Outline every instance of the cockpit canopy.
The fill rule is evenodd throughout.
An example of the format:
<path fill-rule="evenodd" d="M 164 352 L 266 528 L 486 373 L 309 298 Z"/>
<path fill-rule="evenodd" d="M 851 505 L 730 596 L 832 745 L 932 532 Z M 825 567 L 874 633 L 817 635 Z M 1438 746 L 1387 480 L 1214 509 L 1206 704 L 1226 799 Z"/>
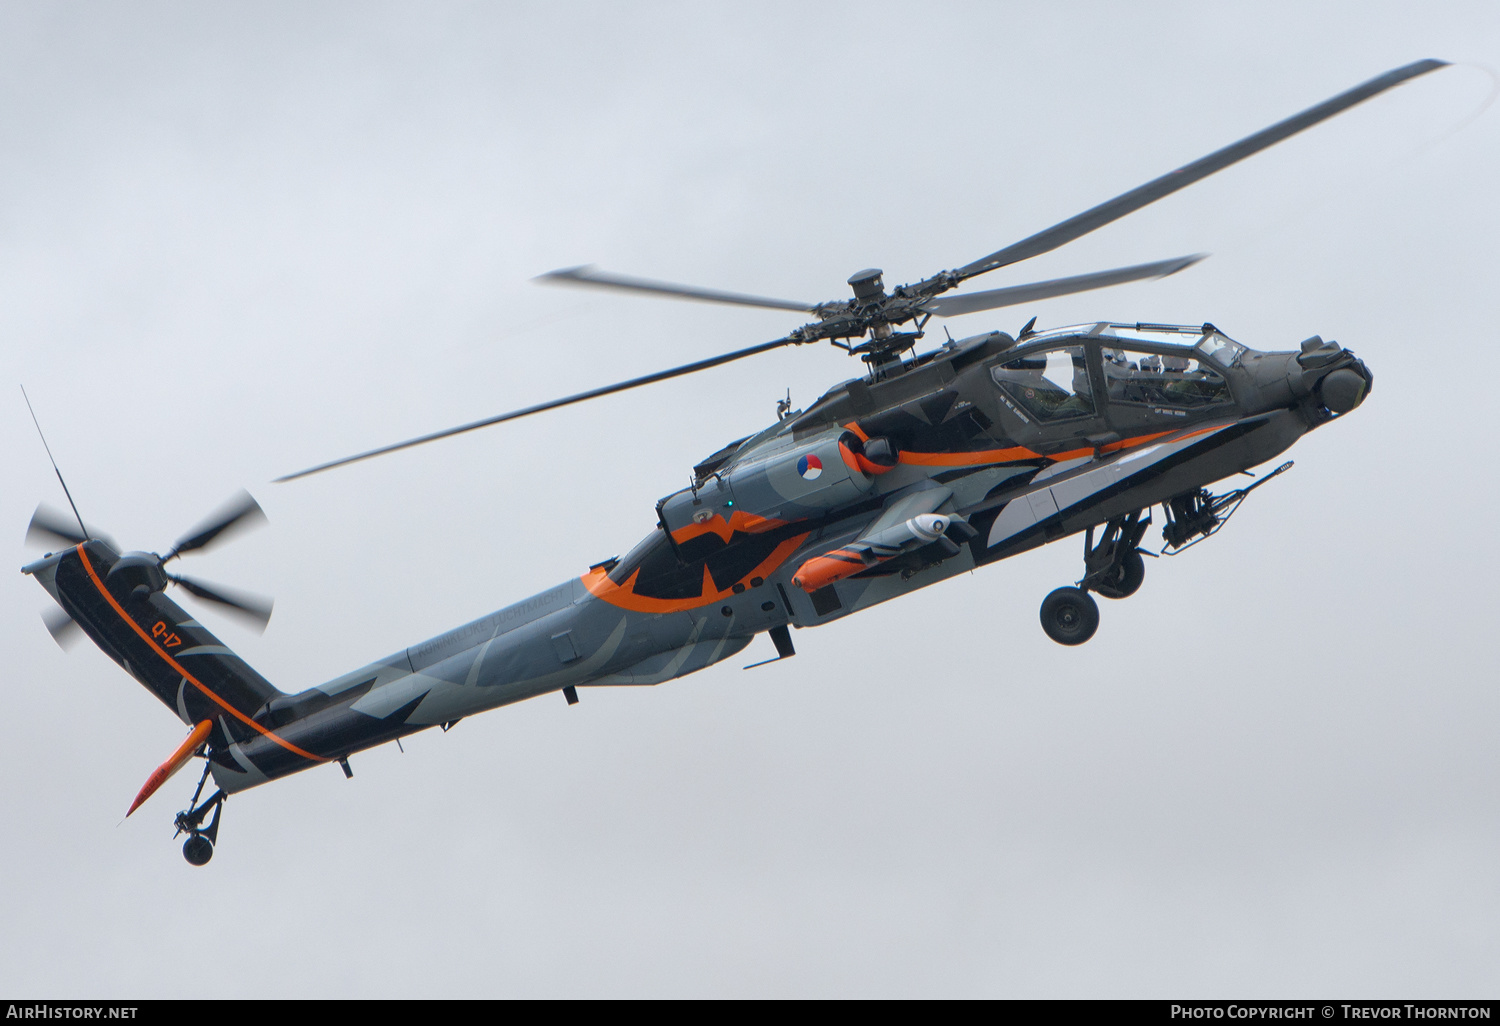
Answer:
<path fill-rule="evenodd" d="M 1086 346 L 1082 344 L 1047 346 L 1049 339 L 1068 340 L 1084 336 L 1098 341 L 1103 384 L 1109 402 L 1192 410 L 1233 401 L 1223 370 L 1237 365 L 1246 348 L 1209 325 L 1195 326 L 1098 323 L 1057 329 L 1025 339 L 1023 353 L 995 365 L 990 372 L 996 384 L 1040 422 L 1052 422 L 1096 414 L 1095 380 L 1090 376 Z"/>

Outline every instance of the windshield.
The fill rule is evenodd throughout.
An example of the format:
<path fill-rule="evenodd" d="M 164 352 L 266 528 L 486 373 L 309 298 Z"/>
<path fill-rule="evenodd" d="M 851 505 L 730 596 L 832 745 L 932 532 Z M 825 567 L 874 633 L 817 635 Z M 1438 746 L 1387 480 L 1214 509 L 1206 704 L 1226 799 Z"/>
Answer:
<path fill-rule="evenodd" d="M 1094 409 L 1084 349 L 1079 345 L 1042 352 L 1034 352 L 995 367 L 991 372 L 993 380 L 1021 403 L 1033 416 L 1045 421 L 1092 414 Z"/>
<path fill-rule="evenodd" d="M 1231 401 L 1231 395 L 1222 375 L 1197 358 L 1175 354 L 1162 354 L 1122 348 L 1105 348 L 1102 352 L 1104 374 L 1110 401 L 1188 409 Z"/>
<path fill-rule="evenodd" d="M 1217 331 L 1212 331 L 1206 335 L 1199 345 L 1200 350 L 1224 367 L 1232 367 L 1238 363 L 1242 354 L 1246 351 L 1246 347 L 1238 343 Z"/>

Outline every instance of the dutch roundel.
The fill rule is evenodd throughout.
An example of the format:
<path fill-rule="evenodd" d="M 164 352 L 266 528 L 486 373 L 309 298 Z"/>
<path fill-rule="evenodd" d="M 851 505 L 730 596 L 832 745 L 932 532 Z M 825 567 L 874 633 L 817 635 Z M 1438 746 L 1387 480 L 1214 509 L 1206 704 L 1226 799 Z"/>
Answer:
<path fill-rule="evenodd" d="M 821 475 L 823 467 L 822 462 L 818 456 L 809 454 L 800 458 L 797 467 L 799 475 L 804 479 L 810 481 L 815 480 Z"/>

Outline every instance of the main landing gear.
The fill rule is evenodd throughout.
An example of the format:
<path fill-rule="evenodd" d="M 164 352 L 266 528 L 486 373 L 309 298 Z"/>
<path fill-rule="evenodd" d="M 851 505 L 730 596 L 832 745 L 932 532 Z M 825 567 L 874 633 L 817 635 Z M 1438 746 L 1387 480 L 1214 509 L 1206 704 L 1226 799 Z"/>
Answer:
<path fill-rule="evenodd" d="M 1049 594 L 1041 606 L 1041 623 L 1048 636 L 1062 645 L 1079 645 L 1090 639 L 1098 627 L 1099 612 L 1090 590 L 1111 599 L 1123 599 L 1135 593 L 1144 581 L 1145 569 L 1140 543 L 1150 522 L 1150 507 L 1108 521 L 1096 546 L 1093 526 L 1085 534 L 1085 577 L 1074 587 L 1062 587 Z M 1294 466 L 1289 460 L 1247 487 L 1216 495 L 1201 487 L 1161 502 L 1167 522 L 1163 529 L 1164 555 L 1175 555 L 1218 532 L 1251 492 Z"/>
<path fill-rule="evenodd" d="M 210 772 L 211 760 L 205 757 L 204 770 L 193 796 L 189 809 L 178 813 L 175 819 L 178 835 L 187 832 L 189 836 L 183 845 L 183 856 L 193 866 L 203 866 L 211 860 L 218 837 L 218 832 L 222 808 L 227 796 L 223 790 L 218 790 L 200 805 L 198 801 Z M 207 826 L 202 823 L 211 811 L 212 817 Z"/>
<path fill-rule="evenodd" d="M 1085 577 L 1074 586 L 1059 588 L 1050 593 L 1042 603 L 1040 617 L 1043 629 L 1054 641 L 1066 645 L 1079 645 L 1089 640 L 1098 628 L 1100 616 L 1097 604 L 1088 592 L 1093 591 L 1109 599 L 1123 599 L 1135 593 L 1144 581 L 1145 565 L 1139 545 L 1151 521 L 1148 510 L 1142 510 L 1109 520 L 1096 546 L 1094 539 L 1094 527 L 1088 528 L 1085 537 Z"/>

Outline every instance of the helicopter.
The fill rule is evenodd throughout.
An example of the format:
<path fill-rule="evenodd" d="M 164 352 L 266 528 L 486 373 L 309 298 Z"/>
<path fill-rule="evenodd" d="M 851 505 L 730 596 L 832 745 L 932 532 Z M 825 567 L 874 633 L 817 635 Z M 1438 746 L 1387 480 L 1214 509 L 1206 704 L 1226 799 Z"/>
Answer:
<path fill-rule="evenodd" d="M 27 539 L 66 544 L 23 566 L 61 607 L 47 623 L 56 638 L 77 627 L 184 721 L 191 733 L 136 794 L 131 814 L 195 757 L 205 762 L 191 801 L 174 819 L 187 862 L 200 867 L 212 858 L 227 796 L 320 764 L 337 763 L 351 777 L 350 755 L 437 725 L 444 730 L 475 713 L 558 691 L 573 706 L 582 687 L 660 684 L 730 659 L 766 633 L 777 653 L 755 667 L 796 655 L 790 629 L 815 627 L 1062 538 L 1083 535 L 1083 576 L 1047 594 L 1039 609 L 1042 629 L 1064 647 L 1085 644 L 1100 626 L 1098 597 L 1123 600 L 1143 586 L 1153 510 L 1161 508 L 1162 555 L 1175 555 L 1216 534 L 1250 494 L 1292 465 L 1253 475 L 1308 432 L 1353 412 L 1370 394 L 1374 376 L 1354 352 L 1314 334 L 1292 350 L 1258 351 L 1213 326 L 1105 320 L 1038 331 L 1034 317 L 1014 336 L 996 329 L 918 352 L 928 321 L 1174 274 L 1204 258 L 1201 254 L 986 291 L 946 295 L 971 278 L 1053 250 L 1447 62 L 1426 59 L 1399 67 L 979 260 L 888 291 L 878 268 L 851 275 L 852 298 L 809 304 L 575 268 L 543 274 L 545 283 L 810 313 L 817 318 L 774 340 L 338 459 L 276 479 L 281 482 L 790 346 L 827 341 L 862 359 L 865 370 L 800 410 L 780 400 L 775 424 L 721 447 L 693 467 L 691 483 L 656 503 L 657 526 L 636 547 L 550 589 L 299 693 L 282 693 L 165 594 L 171 584 L 265 626 L 271 602 L 166 571 L 169 561 L 206 549 L 265 516 L 245 492 L 179 539 L 166 554 L 123 551 L 84 523 L 58 470 L 73 518 L 38 506 Z M 1210 487 L 1243 473 L 1255 483 L 1215 493 Z"/>

